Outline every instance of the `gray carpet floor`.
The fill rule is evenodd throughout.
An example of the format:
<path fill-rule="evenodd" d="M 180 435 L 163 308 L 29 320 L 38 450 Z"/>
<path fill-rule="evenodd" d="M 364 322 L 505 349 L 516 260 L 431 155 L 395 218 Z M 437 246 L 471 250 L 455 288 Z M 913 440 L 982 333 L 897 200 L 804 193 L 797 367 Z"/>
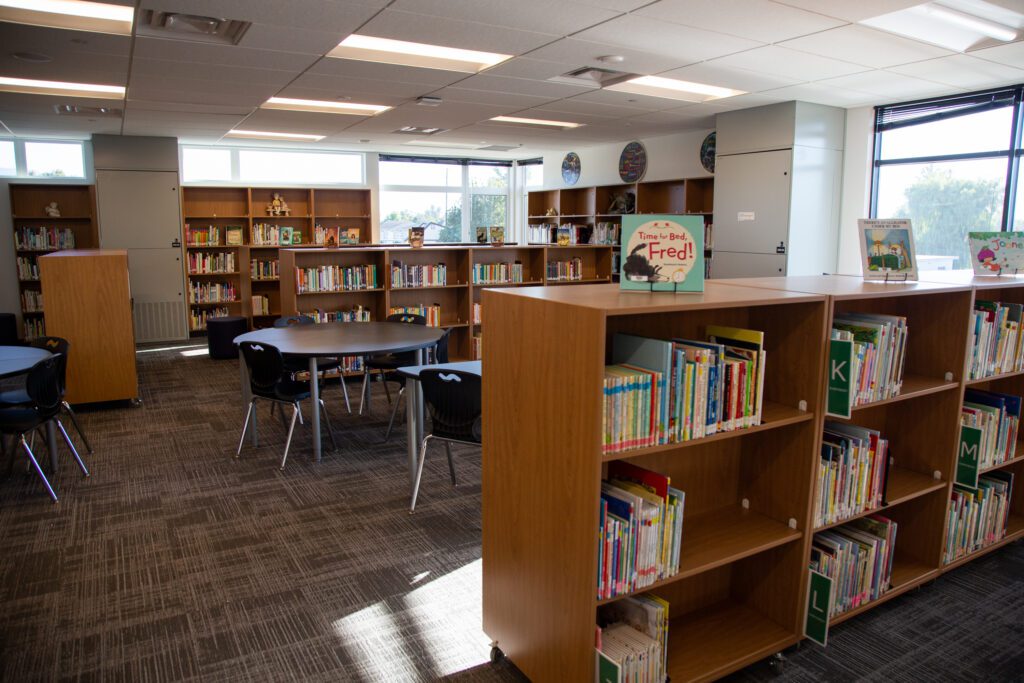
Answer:
<path fill-rule="evenodd" d="M 337 384 L 324 392 L 339 439 L 339 452 L 325 451 L 323 463 L 313 464 L 308 427 L 298 429 L 286 471 L 277 470 L 285 429 L 263 411 L 260 448 L 246 447 L 240 461 L 232 458 L 241 426 L 237 364 L 173 349 L 139 353 L 142 404 L 79 411 L 96 453 L 87 459 L 94 476 L 83 480 L 65 452 L 54 483 L 62 502 L 50 505 L 40 482 L 18 465 L 0 464 L 0 681 L 523 681 L 511 665 L 488 665 L 488 641 L 480 627 L 480 456 L 474 448 L 455 448 L 460 487 L 451 488 L 442 448 L 428 460 L 417 514 L 409 516 L 404 432 L 382 444 L 389 406 L 376 388 L 370 418 L 346 415 Z M 1019 542 L 834 629 L 828 649 L 805 645 L 791 652 L 781 680 L 1021 680 L 1024 662 L 1024 547 Z M 765 664 L 756 664 L 731 678 L 754 681 L 775 677 Z"/>

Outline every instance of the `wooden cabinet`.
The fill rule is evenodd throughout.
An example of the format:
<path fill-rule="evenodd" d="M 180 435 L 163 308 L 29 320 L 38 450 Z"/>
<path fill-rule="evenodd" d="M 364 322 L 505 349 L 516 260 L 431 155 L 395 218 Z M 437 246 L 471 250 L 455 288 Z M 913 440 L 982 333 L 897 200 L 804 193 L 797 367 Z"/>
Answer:
<path fill-rule="evenodd" d="M 70 342 L 66 399 L 71 403 L 85 403 L 139 398 L 127 252 L 123 250 L 70 250 L 39 257 L 42 290 L 46 299 L 47 335 L 63 337 Z"/>

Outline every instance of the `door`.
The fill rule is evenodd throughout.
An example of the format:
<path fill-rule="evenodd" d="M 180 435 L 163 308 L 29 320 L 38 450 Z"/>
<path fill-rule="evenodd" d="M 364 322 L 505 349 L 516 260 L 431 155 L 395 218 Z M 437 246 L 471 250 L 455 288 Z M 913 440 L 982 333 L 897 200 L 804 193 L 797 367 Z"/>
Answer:
<path fill-rule="evenodd" d="M 717 250 L 763 254 L 785 253 L 788 248 L 792 170 L 792 149 L 721 156 L 716 159 L 714 198 L 714 246 L 717 257 Z"/>
<path fill-rule="evenodd" d="M 172 171 L 137 171 L 99 170 L 97 174 L 97 198 L 100 238 L 103 248 L 128 250 L 129 274 L 133 299 L 133 315 L 137 342 L 171 341 L 188 339 L 187 314 L 184 296 L 184 279 L 180 238 L 181 227 L 178 174 Z"/>

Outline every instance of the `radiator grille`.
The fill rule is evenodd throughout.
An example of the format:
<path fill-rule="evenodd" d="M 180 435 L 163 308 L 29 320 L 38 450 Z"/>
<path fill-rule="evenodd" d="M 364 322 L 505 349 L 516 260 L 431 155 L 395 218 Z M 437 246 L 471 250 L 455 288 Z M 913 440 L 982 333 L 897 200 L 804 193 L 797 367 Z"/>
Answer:
<path fill-rule="evenodd" d="M 135 301 L 133 313 L 136 339 L 136 343 L 140 343 L 164 341 L 176 341 L 188 338 L 186 316 L 183 303 L 179 301 L 161 302 L 139 302 Z"/>

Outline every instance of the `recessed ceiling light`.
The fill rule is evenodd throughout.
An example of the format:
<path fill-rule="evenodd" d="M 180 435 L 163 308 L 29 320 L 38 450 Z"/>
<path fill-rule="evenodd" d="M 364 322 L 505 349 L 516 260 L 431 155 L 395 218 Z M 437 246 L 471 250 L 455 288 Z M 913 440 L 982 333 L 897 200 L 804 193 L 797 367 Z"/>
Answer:
<path fill-rule="evenodd" d="M 493 53 L 367 36 L 352 34 L 326 55 L 329 57 L 385 63 L 471 73 L 475 73 L 511 58 L 512 55 Z"/>
<path fill-rule="evenodd" d="M 1015 40 L 1024 26 L 1024 15 L 1017 11 L 982 0 L 944 0 L 943 4 L 927 3 L 861 20 L 861 24 L 877 29 L 929 43 L 960 52 Z"/>
<path fill-rule="evenodd" d="M 597 60 L 603 63 L 621 63 L 625 61 L 625 57 L 621 55 L 605 55 L 597 57 Z"/>
<path fill-rule="evenodd" d="M 320 135 L 262 131 L 232 129 L 226 135 L 226 137 L 257 139 L 270 139 L 294 141 L 321 141 L 326 136 Z"/>
<path fill-rule="evenodd" d="M 498 116 L 490 118 L 490 120 L 502 123 L 508 123 L 554 127 L 565 128 L 576 128 L 585 125 L 579 123 L 559 121 L 506 116 Z"/>
<path fill-rule="evenodd" d="M 260 108 L 282 110 L 315 112 L 364 116 L 372 116 L 391 109 L 390 106 L 344 102 L 271 97 Z"/>
<path fill-rule="evenodd" d="M 655 76 L 643 76 L 604 87 L 608 90 L 619 91 L 637 94 L 693 102 L 700 102 L 746 94 L 744 91 Z"/>
<path fill-rule="evenodd" d="M 39 64 L 52 62 L 52 58 L 45 54 L 29 52 L 16 52 L 10 54 L 11 58 L 23 62 Z"/>
<path fill-rule="evenodd" d="M 67 96 L 72 95 L 101 99 L 123 99 L 125 94 L 125 87 L 119 86 L 49 81 L 4 77 L 0 77 L 0 91 L 18 93 Z"/>
<path fill-rule="evenodd" d="M 925 11 L 932 16 L 944 21 L 964 27 L 1003 42 L 1015 41 L 1018 31 L 1008 26 L 937 4 L 924 5 Z"/>
<path fill-rule="evenodd" d="M 128 35 L 131 34 L 134 15 L 134 7 L 79 0 L 0 0 L 0 21 L 58 28 Z"/>

